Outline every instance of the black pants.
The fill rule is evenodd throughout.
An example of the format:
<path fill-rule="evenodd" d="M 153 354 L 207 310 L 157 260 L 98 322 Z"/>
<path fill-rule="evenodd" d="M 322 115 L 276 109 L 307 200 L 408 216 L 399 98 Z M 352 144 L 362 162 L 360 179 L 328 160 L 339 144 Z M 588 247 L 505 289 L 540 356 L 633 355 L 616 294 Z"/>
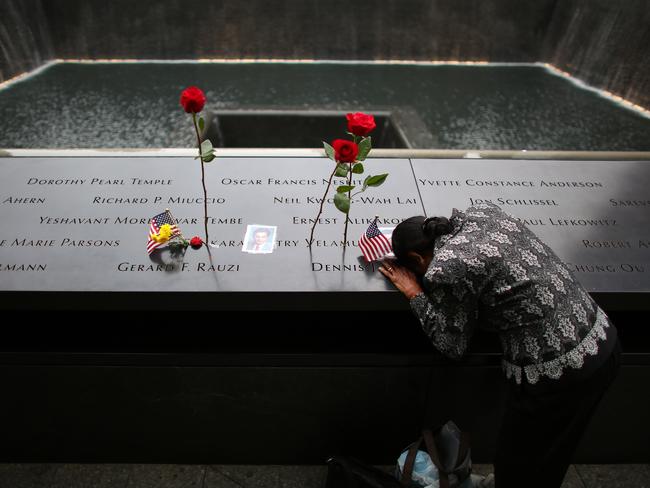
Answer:
<path fill-rule="evenodd" d="M 578 444 L 599 402 L 617 374 L 620 363 L 620 347 L 617 343 L 610 357 L 589 378 L 577 382 L 547 381 L 541 385 L 511 384 L 507 393 L 505 410 L 498 441 L 495 463 L 495 488 L 531 487 L 550 488 L 560 487 Z"/>

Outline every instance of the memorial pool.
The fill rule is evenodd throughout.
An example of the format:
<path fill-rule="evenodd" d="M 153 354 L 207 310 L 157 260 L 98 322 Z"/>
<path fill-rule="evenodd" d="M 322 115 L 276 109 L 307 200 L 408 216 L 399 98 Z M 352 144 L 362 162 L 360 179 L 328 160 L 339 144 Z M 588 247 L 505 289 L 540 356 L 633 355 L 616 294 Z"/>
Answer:
<path fill-rule="evenodd" d="M 202 87 L 208 95 L 207 110 L 245 110 L 258 109 L 315 111 L 322 110 L 358 110 L 391 112 L 399 120 L 412 148 L 523 150 L 650 151 L 650 118 L 554 74 L 543 66 L 534 64 L 490 66 L 359 63 L 288 63 L 266 62 L 234 63 L 143 63 L 55 63 L 35 75 L 0 89 L 0 148 L 125 148 L 192 147 L 194 140 L 178 100 L 181 89 L 192 84 Z M 314 147 L 319 145 L 319 134 L 315 134 Z"/>

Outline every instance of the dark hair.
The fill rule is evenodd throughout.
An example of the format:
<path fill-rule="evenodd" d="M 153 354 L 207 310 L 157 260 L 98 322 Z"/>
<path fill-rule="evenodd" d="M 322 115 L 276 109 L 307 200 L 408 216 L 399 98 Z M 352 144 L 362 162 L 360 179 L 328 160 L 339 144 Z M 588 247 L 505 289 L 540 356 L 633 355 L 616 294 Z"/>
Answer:
<path fill-rule="evenodd" d="M 440 236 L 451 232 L 451 226 L 448 219 L 444 217 L 436 217 L 426 218 L 423 216 L 415 216 L 405 220 L 398 225 L 393 232 L 392 239 L 393 252 L 399 261 L 406 261 L 409 252 L 414 252 L 421 254 L 428 252 L 433 249 L 435 239 Z"/>

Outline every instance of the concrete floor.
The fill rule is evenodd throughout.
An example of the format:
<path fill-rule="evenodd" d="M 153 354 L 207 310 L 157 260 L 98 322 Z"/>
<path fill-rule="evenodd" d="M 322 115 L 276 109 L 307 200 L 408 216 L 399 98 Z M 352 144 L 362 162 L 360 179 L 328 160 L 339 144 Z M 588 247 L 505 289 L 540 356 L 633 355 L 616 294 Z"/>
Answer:
<path fill-rule="evenodd" d="M 326 473 L 326 466 L 311 466 L 187 465 L 98 464 L 97 464 L 0 464 L 0 488 L 230 488 L 324 488 Z M 571 465 L 562 488 L 650 488 L 650 464 L 620 465 Z M 474 473 L 486 474 L 492 471 L 492 465 L 474 465 Z"/>

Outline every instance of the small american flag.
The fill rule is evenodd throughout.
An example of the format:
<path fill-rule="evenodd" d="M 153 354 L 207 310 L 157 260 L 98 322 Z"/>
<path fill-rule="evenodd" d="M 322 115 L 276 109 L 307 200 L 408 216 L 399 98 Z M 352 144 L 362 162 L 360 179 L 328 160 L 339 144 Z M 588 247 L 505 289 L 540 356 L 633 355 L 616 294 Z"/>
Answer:
<path fill-rule="evenodd" d="M 150 223 L 150 231 L 147 243 L 147 251 L 149 255 L 157 248 L 167 243 L 158 243 L 151 238 L 151 234 L 158 234 L 162 225 L 167 224 L 171 225 L 172 232 L 172 236 L 180 235 L 180 231 L 177 226 L 175 221 L 168 210 L 153 217 Z"/>
<path fill-rule="evenodd" d="M 392 252 L 391 243 L 379 229 L 377 225 L 378 218 L 376 217 L 361 237 L 358 243 L 363 255 L 367 262 L 371 262 L 382 258 Z"/>

